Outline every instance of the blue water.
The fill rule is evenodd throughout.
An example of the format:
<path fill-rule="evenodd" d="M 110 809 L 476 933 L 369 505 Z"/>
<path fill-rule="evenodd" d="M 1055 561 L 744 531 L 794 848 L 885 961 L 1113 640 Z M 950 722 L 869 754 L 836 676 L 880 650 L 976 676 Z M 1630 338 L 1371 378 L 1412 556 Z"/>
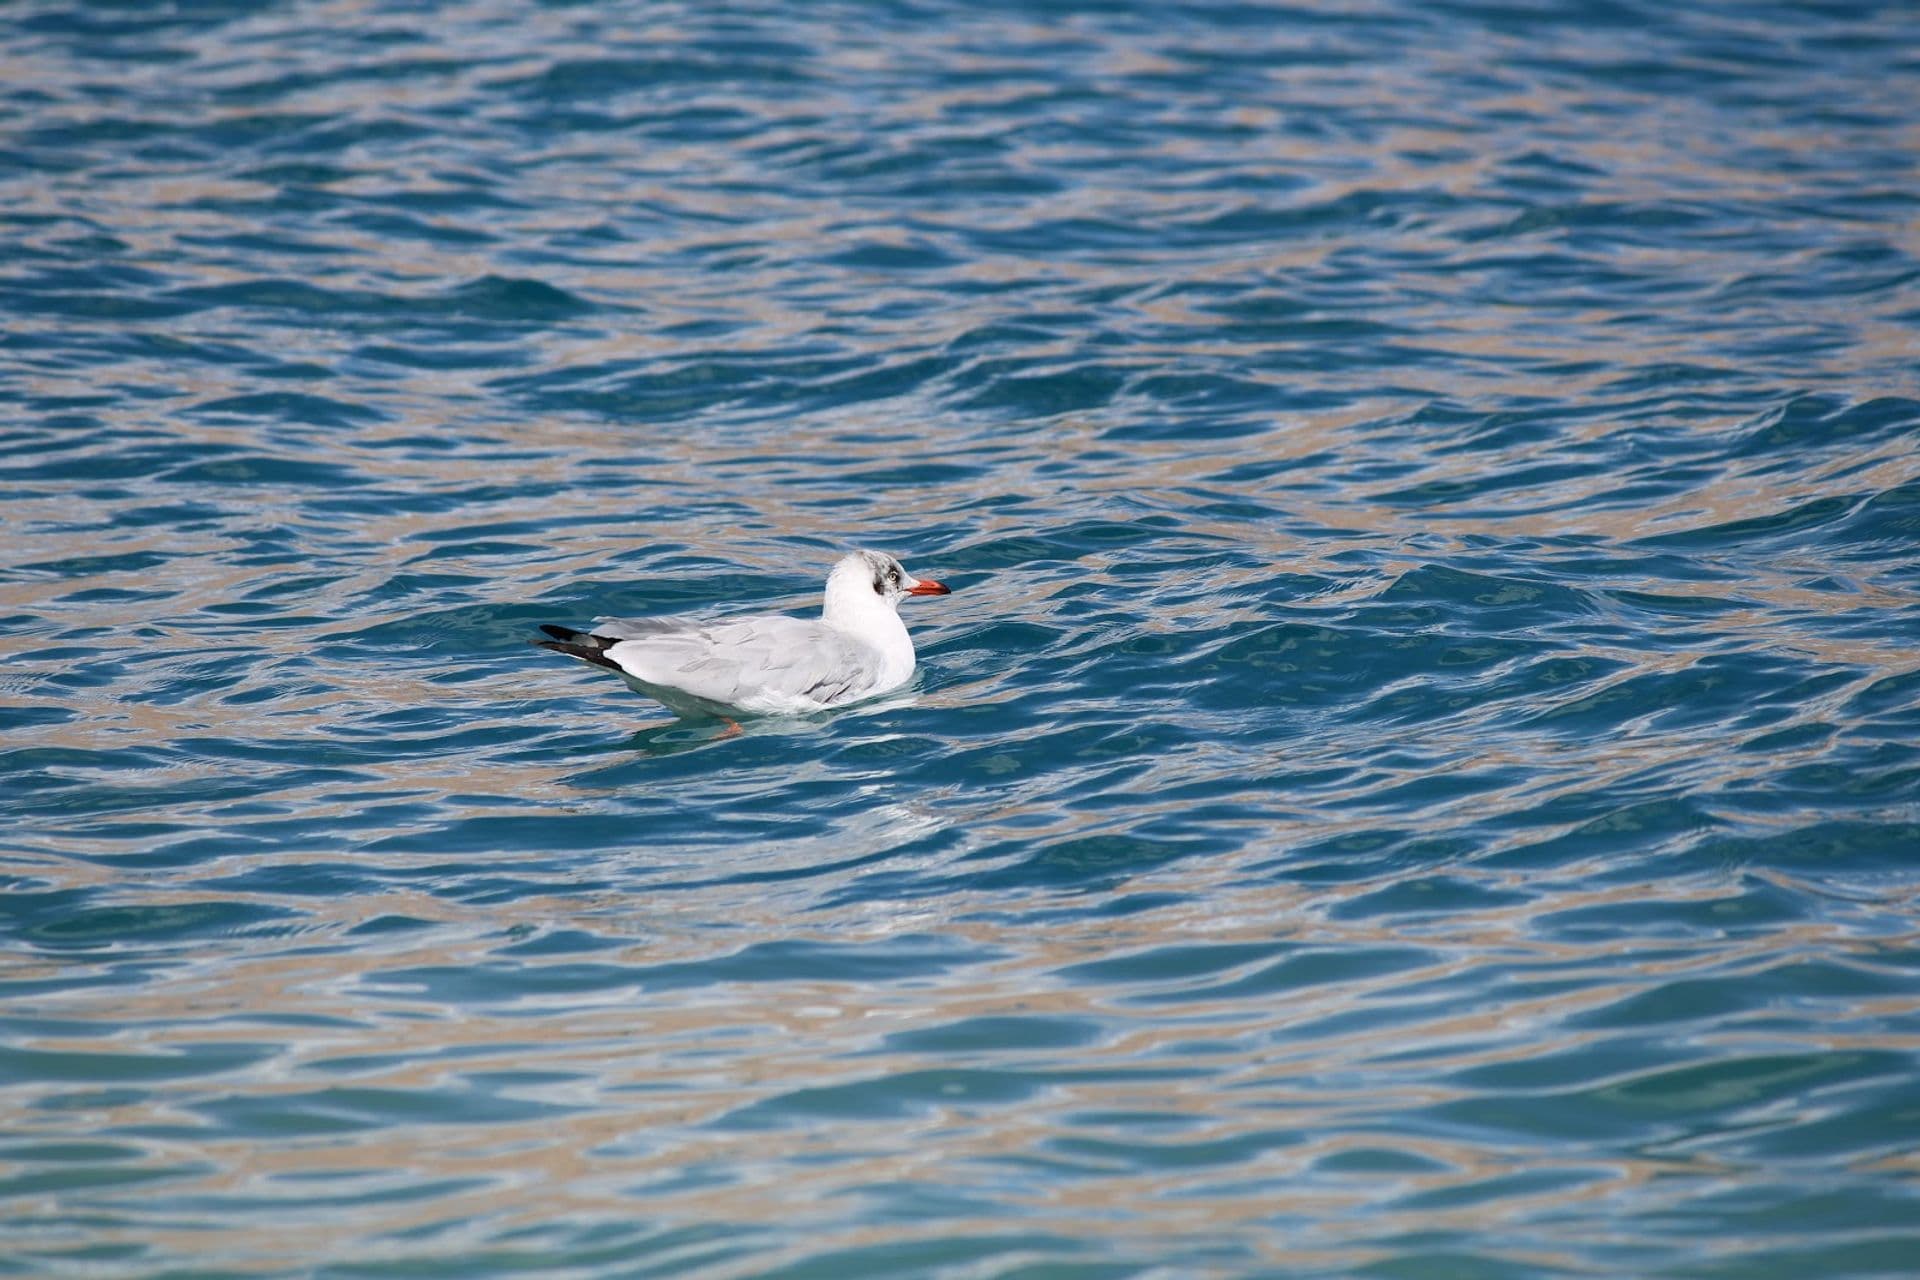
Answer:
<path fill-rule="evenodd" d="M 1909 5 L 1467 3 L 710 6 L 464 3 L 25 3 L 0 10 L 0 1274 L 65 1276 L 1090 1277 L 1848 1277 L 1920 1275 L 1920 18 Z M 846 545 L 884 547 L 956 594 L 908 604 L 923 669 L 910 691 L 823 718 L 679 724 L 603 675 L 527 646 L 542 621 L 810 606 Z"/>

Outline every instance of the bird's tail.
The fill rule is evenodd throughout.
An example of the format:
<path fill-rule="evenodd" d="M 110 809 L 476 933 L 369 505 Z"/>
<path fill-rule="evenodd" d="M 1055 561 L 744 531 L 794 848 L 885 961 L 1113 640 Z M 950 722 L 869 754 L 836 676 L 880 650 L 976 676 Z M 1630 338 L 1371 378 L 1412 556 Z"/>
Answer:
<path fill-rule="evenodd" d="M 604 655 L 603 650 L 614 641 L 557 625 L 543 624 L 540 629 L 553 639 L 532 642 L 535 646 L 550 650 L 615 671 L 622 671 L 619 665 Z"/>

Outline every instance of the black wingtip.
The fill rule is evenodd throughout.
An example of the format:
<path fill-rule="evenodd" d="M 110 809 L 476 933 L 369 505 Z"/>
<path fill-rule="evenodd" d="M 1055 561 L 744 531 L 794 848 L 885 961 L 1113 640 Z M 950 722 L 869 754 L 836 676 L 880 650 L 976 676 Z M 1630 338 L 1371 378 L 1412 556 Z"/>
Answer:
<path fill-rule="evenodd" d="M 618 672 L 623 670 L 617 663 L 608 658 L 596 647 L 554 640 L 531 642 L 536 647 L 551 650 L 586 662 Z"/>
<path fill-rule="evenodd" d="M 552 624 L 541 624 L 539 629 L 555 640 L 568 643 L 575 643 L 585 638 L 585 633 L 565 627 Z"/>

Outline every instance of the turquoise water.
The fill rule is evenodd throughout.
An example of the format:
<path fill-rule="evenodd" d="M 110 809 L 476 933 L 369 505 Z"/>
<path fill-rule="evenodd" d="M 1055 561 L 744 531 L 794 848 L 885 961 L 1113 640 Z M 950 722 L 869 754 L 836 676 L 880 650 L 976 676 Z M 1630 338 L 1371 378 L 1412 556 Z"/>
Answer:
<path fill-rule="evenodd" d="M 0 17 L 0 1274 L 53 1276 L 1088 1277 L 1846 1277 L 1920 1274 L 1920 20 L 1909 6 L 1488 3 L 686 6 L 455 4 L 28 4 Z M 679 725 L 611 680 L 528 646 L 538 624 L 620 614 L 807 608 L 843 546 L 881 546 L 956 594 L 908 605 L 923 670 L 910 691 L 820 719 Z"/>

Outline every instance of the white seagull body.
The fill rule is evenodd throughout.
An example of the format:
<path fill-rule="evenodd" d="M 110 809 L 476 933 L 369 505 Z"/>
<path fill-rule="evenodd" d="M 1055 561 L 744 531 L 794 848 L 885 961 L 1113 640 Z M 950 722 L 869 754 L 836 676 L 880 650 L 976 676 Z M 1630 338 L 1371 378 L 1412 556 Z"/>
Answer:
<path fill-rule="evenodd" d="M 909 681 L 917 665 L 912 641 L 896 610 L 906 596 L 949 594 L 939 582 L 913 579 L 894 557 L 862 549 L 840 559 L 828 578 L 822 617 L 755 616 L 704 623 L 673 619 L 597 619 L 590 632 L 543 624 L 550 639 L 535 644 L 616 672 L 631 689 L 654 699 L 680 715 L 787 714 L 811 712 L 855 702 L 895 689 Z"/>

